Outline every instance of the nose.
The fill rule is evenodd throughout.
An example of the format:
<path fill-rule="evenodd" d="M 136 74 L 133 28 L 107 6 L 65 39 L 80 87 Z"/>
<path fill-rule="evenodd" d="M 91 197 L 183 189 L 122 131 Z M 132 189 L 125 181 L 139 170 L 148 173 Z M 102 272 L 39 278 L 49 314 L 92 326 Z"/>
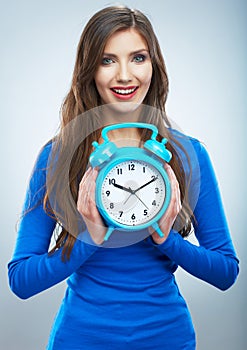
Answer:
<path fill-rule="evenodd" d="M 117 81 L 119 82 L 126 83 L 131 81 L 132 79 L 132 75 L 130 69 L 130 68 L 126 62 L 123 62 L 119 63 L 117 75 Z"/>

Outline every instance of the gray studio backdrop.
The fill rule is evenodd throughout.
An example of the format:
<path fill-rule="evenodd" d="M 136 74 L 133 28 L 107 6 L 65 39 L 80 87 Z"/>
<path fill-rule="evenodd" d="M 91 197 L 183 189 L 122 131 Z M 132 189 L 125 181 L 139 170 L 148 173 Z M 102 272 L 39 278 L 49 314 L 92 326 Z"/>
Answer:
<path fill-rule="evenodd" d="M 168 101 L 168 113 L 184 132 L 203 141 L 210 153 L 218 176 L 234 243 L 241 261 L 241 272 L 237 283 L 228 291 L 222 292 L 192 277 L 180 269 L 177 273 L 179 284 L 191 311 L 197 333 L 199 350 L 242 350 L 246 348 L 246 299 L 243 294 L 246 281 L 246 240 L 245 236 L 246 198 L 246 104 L 246 64 L 247 60 L 246 35 L 246 0 L 192 0 L 136 1 L 126 0 L 124 4 L 140 9 L 150 17 L 159 38 L 166 61 L 170 82 L 170 91 Z M 11 293 L 8 287 L 6 265 L 11 256 L 16 236 L 15 227 L 23 200 L 26 186 L 33 164 L 40 148 L 57 131 L 60 105 L 69 87 L 75 56 L 76 48 L 82 28 L 93 13 L 106 5 L 113 4 L 107 1 L 57 0 L 47 1 L 13 0 L 8 2 L 1 1 L 0 35 L 1 45 L 1 101 L 0 105 L 1 127 L 1 232 L 0 257 L 1 261 L 0 278 L 0 350 L 41 350 L 45 348 L 51 325 L 65 288 L 65 282 L 26 301 L 21 301 Z"/>

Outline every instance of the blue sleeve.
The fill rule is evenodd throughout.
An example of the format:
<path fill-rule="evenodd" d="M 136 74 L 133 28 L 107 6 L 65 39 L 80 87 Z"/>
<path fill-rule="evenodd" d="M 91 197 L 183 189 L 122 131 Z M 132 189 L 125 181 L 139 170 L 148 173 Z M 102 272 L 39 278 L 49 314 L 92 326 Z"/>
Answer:
<path fill-rule="evenodd" d="M 199 165 L 199 171 L 192 176 L 194 182 L 191 186 L 191 191 L 198 192 L 194 189 L 200 187 L 197 202 L 194 211 L 196 222 L 194 226 L 195 233 L 199 246 L 193 244 L 182 238 L 180 234 L 172 230 L 164 243 L 160 245 L 154 245 L 163 253 L 185 270 L 194 276 L 201 279 L 222 290 L 228 289 L 235 281 L 239 271 L 238 262 L 231 238 L 223 207 L 217 180 L 210 160 L 206 150 L 198 141 L 196 145 L 196 149 Z M 190 193 L 190 197 L 193 197 L 193 193 Z"/>
<path fill-rule="evenodd" d="M 20 223 L 15 248 L 12 259 L 8 265 L 9 284 L 13 292 L 22 299 L 28 298 L 56 284 L 70 276 L 74 272 L 97 250 L 98 246 L 86 243 L 79 239 L 76 240 L 70 259 L 64 262 L 61 258 L 61 249 L 59 249 L 52 254 L 48 254 L 51 237 L 57 223 L 44 211 L 42 203 L 45 191 L 46 171 L 47 162 L 51 146 L 49 143 L 48 145 L 44 147 L 39 156 L 35 165 L 29 184 L 23 209 L 23 214 Z"/>

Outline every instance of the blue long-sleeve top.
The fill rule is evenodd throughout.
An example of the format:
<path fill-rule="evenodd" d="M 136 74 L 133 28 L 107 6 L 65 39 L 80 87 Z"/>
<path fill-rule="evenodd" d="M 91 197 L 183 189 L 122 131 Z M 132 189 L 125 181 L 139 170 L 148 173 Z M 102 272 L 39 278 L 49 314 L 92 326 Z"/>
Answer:
<path fill-rule="evenodd" d="M 13 292 L 21 298 L 26 299 L 68 278 L 68 289 L 66 297 L 52 333 L 52 349 L 56 349 L 55 343 L 58 349 L 70 349 L 68 344 L 63 347 L 57 338 L 58 330 L 61 325 L 61 320 L 66 313 L 66 305 L 73 309 L 71 302 L 76 308 L 81 302 L 85 314 L 82 319 L 87 318 L 88 334 L 90 327 L 89 317 L 94 312 L 94 325 L 98 323 L 99 330 L 107 323 L 111 329 L 116 326 L 116 318 L 119 325 L 131 327 L 135 321 L 135 328 L 140 322 L 140 329 L 159 320 L 165 325 L 164 314 L 159 311 L 166 305 L 167 309 L 179 314 L 179 309 L 171 309 L 171 305 L 181 297 L 174 285 L 173 274 L 179 266 L 192 275 L 222 290 L 229 288 L 234 282 L 238 274 L 238 260 L 230 236 L 223 208 L 218 185 L 212 165 L 205 147 L 197 140 L 189 137 L 189 143 L 194 155 L 191 158 L 192 177 L 190 186 L 189 195 L 196 221 L 194 229 L 199 245 L 194 244 L 185 239 L 176 231 L 172 229 L 165 242 L 159 245 L 155 244 L 150 236 L 134 244 L 125 247 L 115 248 L 105 248 L 77 238 L 69 260 L 64 262 L 61 258 L 62 247 L 49 256 L 48 252 L 51 236 L 57 223 L 45 213 L 41 200 L 45 192 L 46 170 L 47 161 L 52 147 L 51 143 L 47 144 L 40 153 L 32 174 L 24 206 L 24 212 L 32 203 L 39 203 L 22 217 L 19 227 L 15 250 L 12 259 L 8 265 L 10 286 Z M 100 338 L 100 345 L 91 345 L 84 333 L 84 339 L 88 345 L 87 349 L 109 349 L 102 345 L 104 336 Z M 97 307 L 108 305 L 107 313 L 97 313 L 88 307 L 96 303 Z M 142 322 L 133 317 L 133 301 L 137 314 L 143 313 Z M 140 343 L 137 329 L 131 339 Z M 169 285 L 170 295 L 162 295 Z M 150 330 L 152 338 L 157 339 L 155 331 Z M 155 321 L 146 316 L 155 313 Z M 172 349 L 181 349 L 173 344 L 169 343 Z M 78 325 L 78 329 L 85 326 L 85 322 Z M 121 313 L 116 306 L 122 305 Z M 128 308 L 132 310 L 131 317 L 128 312 Z M 181 329 L 181 324 L 177 324 L 177 329 Z M 171 315 L 167 310 L 166 315 Z M 148 336 L 143 334 L 143 339 Z M 66 333 L 68 337 L 72 334 Z"/>

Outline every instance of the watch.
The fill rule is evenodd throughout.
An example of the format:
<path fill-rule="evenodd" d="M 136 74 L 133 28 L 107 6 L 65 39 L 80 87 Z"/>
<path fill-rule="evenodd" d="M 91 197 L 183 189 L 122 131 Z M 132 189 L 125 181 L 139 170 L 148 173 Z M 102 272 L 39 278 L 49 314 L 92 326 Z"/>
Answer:
<path fill-rule="evenodd" d="M 164 167 L 164 162 L 169 162 L 172 156 L 170 152 L 166 147 L 167 139 L 163 138 L 161 142 L 156 139 L 158 132 L 157 127 L 151 124 L 143 123 L 124 123 L 107 126 L 103 129 L 101 135 L 104 143 L 92 142 L 95 149 L 90 156 L 89 161 L 92 167 L 97 167 L 99 170 L 96 182 L 95 203 L 108 228 L 104 241 L 108 240 L 112 232 L 116 229 L 131 231 L 141 230 L 150 226 L 163 238 L 163 234 L 159 227 L 158 222 L 167 209 L 170 202 L 171 192 L 169 179 Z M 123 128 L 144 128 L 152 130 L 151 138 L 144 143 L 143 148 L 137 147 L 119 147 L 108 138 L 108 131 Z"/>

